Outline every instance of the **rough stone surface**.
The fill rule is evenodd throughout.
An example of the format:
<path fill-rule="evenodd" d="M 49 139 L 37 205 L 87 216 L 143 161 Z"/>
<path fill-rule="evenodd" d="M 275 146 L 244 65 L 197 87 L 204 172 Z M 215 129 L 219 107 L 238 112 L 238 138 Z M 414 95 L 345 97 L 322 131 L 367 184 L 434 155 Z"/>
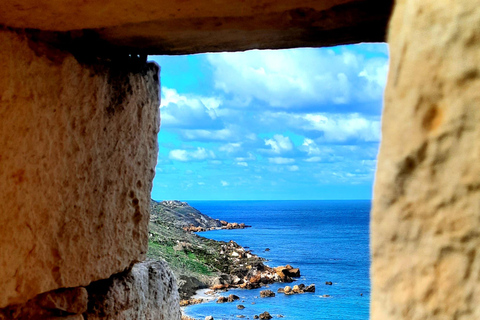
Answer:
<path fill-rule="evenodd" d="M 87 312 L 88 295 L 87 290 L 82 287 L 61 289 L 41 294 L 21 305 L 14 305 L 1 309 L 0 310 L 0 320 L 21 320 L 40 319 L 44 320 L 63 319 L 68 320 L 83 319 L 82 313 Z"/>
<path fill-rule="evenodd" d="M 392 19 L 389 38 L 391 57 L 383 118 L 382 141 L 378 162 L 371 227 L 372 281 L 371 320 L 480 319 L 480 277 L 480 105 L 480 8 L 476 1 L 424 1 L 406 0 L 397 2 Z"/>
<path fill-rule="evenodd" d="M 180 302 L 175 277 L 164 261 L 148 261 L 135 264 L 132 270 L 112 277 L 111 279 L 100 281 L 91 285 L 87 288 L 89 293 L 89 303 L 88 310 L 85 316 L 88 320 L 181 320 Z"/>
<path fill-rule="evenodd" d="M 127 268 L 131 263 L 144 258 L 148 243 L 147 235 L 150 195 L 157 153 L 156 135 L 158 131 L 158 67 L 135 60 L 114 61 L 78 60 L 72 55 L 29 40 L 24 35 L 4 30 L 0 30 L 0 170 L 0 249 L 0 309 L 10 304 L 22 303 L 41 293 L 63 287 L 84 286 L 95 280 L 104 279 Z"/>
<path fill-rule="evenodd" d="M 60 35 L 45 33 L 42 37 L 65 45 L 70 39 L 77 43 L 75 48 L 82 49 L 94 47 L 98 51 L 114 45 L 115 51 L 122 50 L 152 54 L 163 54 L 168 53 L 179 54 L 218 51 L 228 51 L 267 48 L 280 48 L 321 46 L 373 41 L 384 41 L 388 19 L 393 1 L 361 0 L 303 0 L 299 1 L 271 0 L 228 1 L 224 0 L 206 1 L 202 0 L 180 1 L 116 0 L 94 1 L 70 0 L 5 0 L 0 3 L 0 25 L 16 28 L 26 28 L 64 32 Z"/>

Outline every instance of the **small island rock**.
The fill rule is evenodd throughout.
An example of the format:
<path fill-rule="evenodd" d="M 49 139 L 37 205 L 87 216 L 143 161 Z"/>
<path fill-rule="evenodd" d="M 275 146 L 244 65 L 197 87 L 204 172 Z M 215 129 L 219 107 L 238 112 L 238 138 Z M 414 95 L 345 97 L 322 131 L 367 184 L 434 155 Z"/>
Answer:
<path fill-rule="evenodd" d="M 270 297 L 275 297 L 275 293 L 273 291 L 269 290 L 264 290 L 260 292 L 260 296 L 261 298 Z"/>
<path fill-rule="evenodd" d="M 308 286 L 303 290 L 306 292 L 315 292 L 315 284 L 312 284 Z"/>
<path fill-rule="evenodd" d="M 233 294 L 230 294 L 227 299 L 228 302 L 232 302 L 240 299 L 239 297 Z"/>

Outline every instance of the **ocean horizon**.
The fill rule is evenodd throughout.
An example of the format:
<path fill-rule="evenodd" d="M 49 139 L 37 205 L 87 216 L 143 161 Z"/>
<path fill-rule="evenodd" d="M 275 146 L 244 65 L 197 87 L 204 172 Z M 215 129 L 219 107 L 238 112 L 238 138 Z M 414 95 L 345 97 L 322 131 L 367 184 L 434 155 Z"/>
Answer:
<path fill-rule="evenodd" d="M 221 241 L 234 241 L 262 257 L 267 259 L 266 264 L 272 267 L 289 264 L 300 269 L 301 277 L 292 283 L 276 283 L 254 290 L 233 289 L 221 294 L 226 296 L 232 293 L 237 295 L 242 299 L 234 303 L 218 304 L 214 301 L 188 307 L 184 310 L 187 315 L 196 319 L 203 319 L 210 315 L 217 319 L 237 319 L 242 316 L 249 320 L 267 310 L 274 318 L 324 320 L 342 319 L 363 320 L 369 319 L 370 285 L 369 269 L 370 265 L 369 240 L 369 227 L 371 200 L 200 200 L 188 200 L 189 204 L 209 216 L 226 221 L 244 223 L 253 227 L 247 229 L 210 231 L 199 234 L 204 237 Z M 260 291 L 267 289 L 276 292 L 278 288 L 302 283 L 306 285 L 316 284 L 316 292 L 290 296 L 278 293 L 272 298 L 260 298 Z M 246 307 L 242 310 L 236 309 L 239 304 Z M 331 281 L 332 285 L 325 284 Z"/>

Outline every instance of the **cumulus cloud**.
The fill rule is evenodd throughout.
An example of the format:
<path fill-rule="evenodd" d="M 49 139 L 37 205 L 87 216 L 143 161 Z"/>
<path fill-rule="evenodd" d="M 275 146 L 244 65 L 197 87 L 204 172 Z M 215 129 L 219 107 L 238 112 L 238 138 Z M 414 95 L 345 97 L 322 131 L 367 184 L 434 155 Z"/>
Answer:
<path fill-rule="evenodd" d="M 224 187 L 229 186 L 229 183 L 226 181 L 222 180 L 221 183 L 222 186 Z"/>
<path fill-rule="evenodd" d="M 277 157 L 270 157 L 272 158 L 268 158 L 269 163 L 276 164 L 290 164 L 295 162 L 295 159 L 291 158 Z"/>
<path fill-rule="evenodd" d="M 246 157 L 236 157 L 235 160 L 241 162 L 251 161 L 256 160 L 256 158 L 253 153 L 249 152 L 248 152 Z"/>
<path fill-rule="evenodd" d="M 332 143 L 339 143 L 351 141 L 376 142 L 380 142 L 381 130 L 380 116 L 369 116 L 358 113 L 339 114 L 331 113 L 312 113 L 296 114 L 284 112 L 266 112 L 263 117 L 268 118 L 271 123 L 276 123 L 281 124 L 286 127 L 295 132 L 304 133 L 317 137 L 322 137 L 322 141 Z M 312 154 L 320 152 L 312 145 L 305 145 L 305 141 L 301 149 L 306 150 Z"/>
<path fill-rule="evenodd" d="M 325 49 L 265 50 L 256 50 L 239 53 L 208 54 L 207 58 L 214 69 L 214 76 L 216 88 L 234 96 L 234 99 L 246 101 L 242 104 L 248 106 L 252 100 L 257 100 L 263 102 L 269 106 L 282 109 L 327 109 L 334 105 L 340 105 L 381 100 L 386 76 L 388 59 L 386 55 L 373 57 L 367 54 L 356 52 L 348 47 Z"/>
<path fill-rule="evenodd" d="M 248 163 L 246 162 L 237 162 L 235 163 L 239 166 L 245 167 L 248 167 Z"/>
<path fill-rule="evenodd" d="M 234 153 L 242 150 L 242 143 L 238 142 L 234 143 L 228 143 L 223 145 L 219 147 L 219 150 L 222 151 L 229 153 Z"/>
<path fill-rule="evenodd" d="M 169 157 L 171 160 L 175 160 L 183 162 L 192 161 L 200 161 L 208 159 L 215 158 L 215 154 L 211 150 L 207 150 L 204 148 L 197 147 L 197 149 L 195 150 L 191 150 L 175 149 L 170 151 L 169 153 Z"/>
<path fill-rule="evenodd" d="M 222 125 L 220 121 L 216 121 L 218 117 L 217 113 L 219 108 L 222 103 L 221 99 L 217 97 L 208 97 L 190 94 L 180 94 L 174 89 L 166 88 L 162 88 L 162 96 L 160 108 L 162 123 L 162 127 L 179 128 L 214 128 Z"/>
<path fill-rule="evenodd" d="M 272 139 L 265 139 L 265 145 L 271 147 L 270 151 L 276 154 L 280 154 L 293 149 L 293 144 L 290 138 L 279 134 L 275 134 Z"/>
<path fill-rule="evenodd" d="M 226 128 L 216 130 L 214 129 L 209 130 L 207 129 L 195 129 L 189 130 L 191 129 L 182 130 L 180 133 L 183 139 L 187 140 L 202 141 L 222 141 L 226 142 L 231 141 L 240 141 L 242 138 L 241 134 L 237 131 L 235 126 L 231 126 Z"/>

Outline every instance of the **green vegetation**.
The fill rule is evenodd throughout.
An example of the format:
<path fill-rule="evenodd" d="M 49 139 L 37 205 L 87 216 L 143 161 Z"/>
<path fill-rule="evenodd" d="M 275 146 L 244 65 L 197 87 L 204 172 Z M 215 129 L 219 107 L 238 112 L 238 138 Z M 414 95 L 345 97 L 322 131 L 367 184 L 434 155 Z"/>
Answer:
<path fill-rule="evenodd" d="M 194 252 L 179 250 L 177 252 L 171 244 L 165 244 L 154 241 L 149 241 L 149 247 L 147 255 L 150 259 L 162 258 L 166 261 L 172 269 L 190 273 L 196 273 L 209 276 L 213 274 L 213 272 L 218 271 L 212 266 L 204 259 L 205 255 L 201 254 L 197 256 Z"/>

